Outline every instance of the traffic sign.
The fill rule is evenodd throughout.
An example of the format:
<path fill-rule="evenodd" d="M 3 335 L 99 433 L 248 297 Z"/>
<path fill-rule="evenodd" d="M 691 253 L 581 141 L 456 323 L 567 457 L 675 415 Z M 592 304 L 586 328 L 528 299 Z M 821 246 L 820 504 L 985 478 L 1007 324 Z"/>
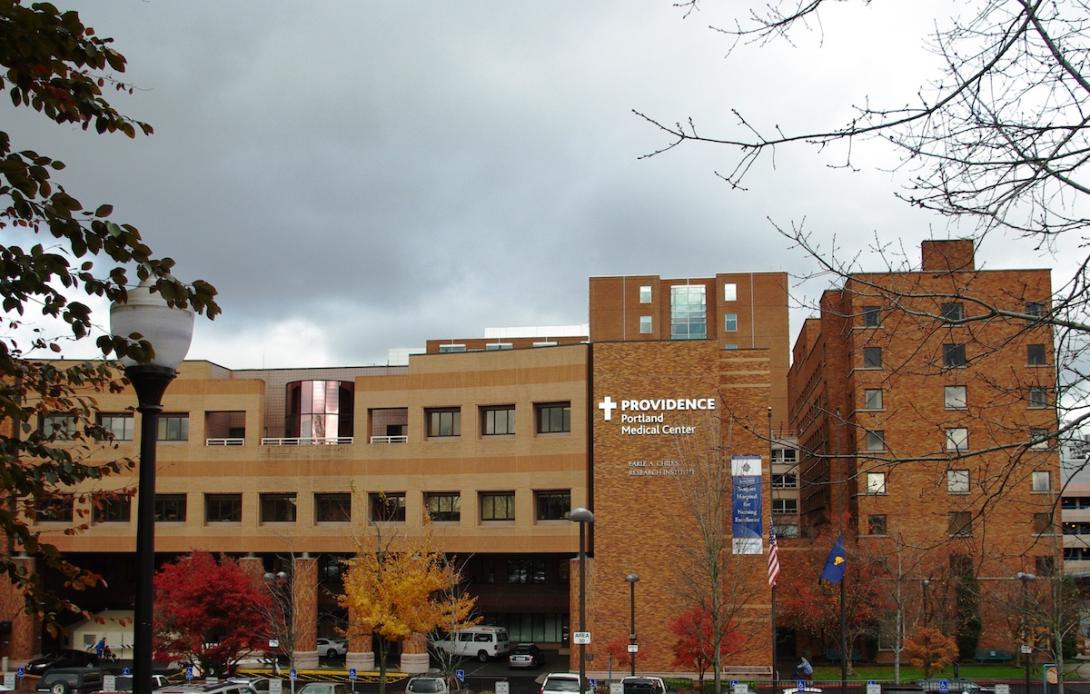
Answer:
<path fill-rule="evenodd" d="M 1023 644 L 1020 648 L 1020 652 L 1023 654 L 1031 654 L 1032 652 L 1032 648 L 1031 646 L 1027 644 Z"/>
<path fill-rule="evenodd" d="M 628 652 L 631 653 L 637 653 L 639 650 L 639 645 L 634 643 L 630 644 L 628 644 Z"/>
<path fill-rule="evenodd" d="M 509 694 L 509 683 L 504 680 L 500 680 L 495 682 L 494 687 L 494 694 Z"/>
<path fill-rule="evenodd" d="M 282 681 L 278 679 L 269 679 L 269 694 L 282 694 L 283 690 Z"/>
<path fill-rule="evenodd" d="M 357 669 L 353 667 L 348 670 L 348 676 L 350 681 L 355 681 L 357 678 Z"/>
<path fill-rule="evenodd" d="M 609 694 L 623 694 L 623 684 L 620 682 L 610 682 L 610 690 Z"/>
<path fill-rule="evenodd" d="M 132 670 L 128 667 L 124 667 L 122 670 L 122 676 L 124 676 L 128 677 L 132 675 Z"/>
<path fill-rule="evenodd" d="M 730 682 L 730 686 L 732 689 L 738 685 L 738 680 L 733 678 Z"/>
<path fill-rule="evenodd" d="M 881 687 L 878 683 L 874 681 L 869 681 L 866 686 L 866 694 L 881 694 Z"/>
<path fill-rule="evenodd" d="M 572 637 L 573 639 L 573 643 L 577 645 L 587 645 L 591 644 L 591 634 L 588 630 L 587 632 L 574 632 Z"/>
<path fill-rule="evenodd" d="M 12 690 L 16 689 L 16 673 L 4 671 L 4 685 L 8 690 Z"/>
<path fill-rule="evenodd" d="M 289 672 L 289 678 L 293 681 L 297 679 L 298 675 L 296 668 L 292 667 Z"/>
<path fill-rule="evenodd" d="M 949 681 L 945 679 L 941 679 L 938 684 L 940 692 L 949 692 Z"/>
<path fill-rule="evenodd" d="M 187 681 L 192 681 L 194 678 L 194 669 L 192 665 L 185 667 L 185 677 Z"/>
<path fill-rule="evenodd" d="M 596 689 L 597 684 L 597 680 L 594 678 L 589 678 L 588 676 L 588 683 L 592 690 Z"/>
<path fill-rule="evenodd" d="M 103 691 L 116 691 L 116 676 L 112 675 L 103 675 L 102 682 Z"/>
<path fill-rule="evenodd" d="M 802 691 L 806 689 L 806 682 L 803 680 L 797 680 L 796 683 L 796 690 L 798 691 Z"/>
<path fill-rule="evenodd" d="M 465 669 L 455 669 L 455 675 L 456 679 L 460 682 L 465 682 Z"/>
<path fill-rule="evenodd" d="M 749 687 L 748 683 L 740 682 L 733 687 L 734 694 L 749 694 Z"/>
<path fill-rule="evenodd" d="M 23 667 L 19 667 L 16 671 L 16 677 L 20 679 L 24 678 L 26 674 L 25 668 Z"/>
<path fill-rule="evenodd" d="M 994 686 L 995 688 L 995 694 L 1010 694 L 1010 685 L 1005 683 L 998 683 Z"/>

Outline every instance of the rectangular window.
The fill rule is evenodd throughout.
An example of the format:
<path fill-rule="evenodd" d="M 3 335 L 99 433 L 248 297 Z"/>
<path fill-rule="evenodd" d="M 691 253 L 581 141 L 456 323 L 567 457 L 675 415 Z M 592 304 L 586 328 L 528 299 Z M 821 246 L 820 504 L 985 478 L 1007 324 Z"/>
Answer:
<path fill-rule="evenodd" d="M 869 495 L 884 495 L 887 493 L 886 480 L 886 474 L 879 472 L 871 472 L 866 474 L 867 488 L 866 493 Z"/>
<path fill-rule="evenodd" d="M 480 521 L 515 521 L 515 492 L 480 492 L 479 497 Z"/>
<path fill-rule="evenodd" d="M 465 344 L 441 344 L 439 347 L 439 353 L 461 353 L 467 351 Z"/>
<path fill-rule="evenodd" d="M 369 494 L 370 508 L 370 520 L 374 522 L 405 522 L 406 515 L 405 510 L 405 492 L 397 492 L 377 493 L 373 492 Z"/>
<path fill-rule="evenodd" d="M 92 519 L 94 523 L 129 523 L 131 516 L 131 497 L 121 494 L 92 494 Z"/>
<path fill-rule="evenodd" d="M 1056 562 L 1055 557 L 1046 555 L 1035 557 L 1035 565 L 1037 576 L 1054 576 L 1056 572 Z"/>
<path fill-rule="evenodd" d="M 259 498 L 259 523 L 294 523 L 296 519 L 296 493 L 260 493 Z"/>
<path fill-rule="evenodd" d="M 424 494 L 425 507 L 431 521 L 446 522 L 455 522 L 460 521 L 460 494 L 455 492 L 430 492 Z"/>
<path fill-rule="evenodd" d="M 188 441 L 188 427 L 189 419 L 188 414 L 181 414 L 176 413 L 172 414 L 161 414 L 158 421 L 157 436 L 159 441 Z"/>
<path fill-rule="evenodd" d="M 1031 488 L 1033 492 L 1047 492 L 1051 490 L 1050 475 L 1049 471 L 1033 471 L 1032 473 Z"/>
<path fill-rule="evenodd" d="M 1034 449 L 1047 449 L 1050 445 L 1050 432 L 1046 429 L 1032 428 L 1030 431 L 1030 447 Z"/>
<path fill-rule="evenodd" d="M 563 520 L 567 518 L 571 509 L 570 491 L 534 491 L 535 507 L 535 517 L 537 521 Z"/>
<path fill-rule="evenodd" d="M 425 410 L 427 422 L 427 437 L 460 437 L 460 408 L 434 408 Z"/>
<path fill-rule="evenodd" d="M 1031 344 L 1027 346 L 1027 365 L 1032 366 L 1044 366 L 1046 363 L 1046 353 L 1044 344 Z"/>
<path fill-rule="evenodd" d="M 950 536 L 959 537 L 967 537 L 972 536 L 972 512 L 962 511 L 948 513 L 948 532 Z"/>
<path fill-rule="evenodd" d="M 869 430 L 865 432 L 865 450 L 872 452 L 885 451 L 886 447 L 883 430 Z"/>
<path fill-rule="evenodd" d="M 963 367 L 967 365 L 966 353 L 964 344 L 943 344 L 943 362 L 945 368 L 952 368 Z"/>
<path fill-rule="evenodd" d="M 155 522 L 185 522 L 187 510 L 187 496 L 184 494 L 156 494 L 154 504 L 154 516 Z"/>
<path fill-rule="evenodd" d="M 103 433 L 108 434 L 109 440 L 118 441 L 133 441 L 133 423 L 134 419 L 132 414 L 123 413 L 121 414 L 99 414 L 97 418 L 97 423 L 104 431 Z"/>
<path fill-rule="evenodd" d="M 205 494 L 205 523 L 241 522 L 242 516 L 242 501 L 241 494 Z"/>
<path fill-rule="evenodd" d="M 535 405 L 537 416 L 537 433 L 541 434 L 550 433 L 567 433 L 571 431 L 571 409 L 570 402 L 552 403 Z"/>
<path fill-rule="evenodd" d="M 497 343 L 485 343 L 485 351 L 498 351 L 509 350 L 513 349 L 513 343 L 501 342 Z"/>
<path fill-rule="evenodd" d="M 678 340 L 707 339 L 707 317 L 705 289 L 705 285 L 683 285 L 671 287 L 671 339 Z"/>
<path fill-rule="evenodd" d="M 485 436 L 511 435 L 515 433 L 515 405 L 505 405 L 503 406 L 481 407 L 481 433 Z"/>
<path fill-rule="evenodd" d="M 545 584 L 547 575 L 545 561 L 538 559 L 521 559 L 507 559 L 507 583 L 512 584 Z"/>
<path fill-rule="evenodd" d="M 964 318 L 964 311 L 962 302 L 942 303 L 940 313 L 942 320 L 948 323 L 961 322 Z"/>
<path fill-rule="evenodd" d="M 738 328 L 738 319 L 736 313 L 726 313 L 724 316 L 724 330 L 727 332 L 735 332 Z"/>
<path fill-rule="evenodd" d="M 1028 394 L 1029 408 L 1039 409 L 1048 408 L 1048 389 L 1044 387 L 1030 387 Z"/>
<path fill-rule="evenodd" d="M 863 368 L 882 368 L 882 348 L 878 347 L 863 347 Z"/>
<path fill-rule="evenodd" d="M 862 310 L 863 327 L 879 327 L 881 322 L 881 308 L 878 306 L 864 306 Z"/>
<path fill-rule="evenodd" d="M 315 523 L 334 523 L 351 521 L 351 492 L 334 492 L 332 493 L 315 493 L 314 498 Z"/>
<path fill-rule="evenodd" d="M 75 437 L 77 421 L 75 415 L 63 414 L 51 414 L 42 416 L 40 429 L 43 436 L 51 440 L 58 441 L 71 440 Z"/>
<path fill-rule="evenodd" d="M 653 329 L 652 316 L 650 315 L 641 315 L 639 318 L 639 330 L 640 334 L 651 334 Z"/>
<path fill-rule="evenodd" d="M 737 300 L 737 285 L 734 283 L 724 283 L 724 301 L 732 302 Z"/>
<path fill-rule="evenodd" d="M 947 409 L 967 409 L 967 387 L 962 385 L 957 386 L 944 386 L 944 407 Z"/>
<path fill-rule="evenodd" d="M 69 522 L 73 521 L 74 497 L 67 493 L 33 501 L 36 521 L 40 523 L 49 522 Z"/>
<path fill-rule="evenodd" d="M 887 535 L 887 518 L 885 514 L 875 514 L 867 516 L 867 534 L 872 535 Z"/>
<path fill-rule="evenodd" d="M 781 474 L 777 474 L 773 473 L 771 476 L 771 482 L 772 488 L 798 488 L 797 475 L 789 473 Z"/>
<path fill-rule="evenodd" d="M 652 287 L 649 285 L 641 285 L 639 288 L 639 304 L 650 304 L 652 301 Z"/>
<path fill-rule="evenodd" d="M 798 500 L 793 498 L 772 498 L 772 513 L 777 514 L 794 514 L 798 513 Z"/>
<path fill-rule="evenodd" d="M 1038 535 L 1049 535 L 1054 534 L 1053 517 L 1051 513 L 1034 513 L 1032 517 L 1032 528 L 1034 533 Z"/>
<path fill-rule="evenodd" d="M 969 470 L 947 470 L 947 488 L 948 494 L 962 495 L 970 493 L 970 474 Z"/>
<path fill-rule="evenodd" d="M 949 452 L 954 452 L 961 453 L 968 450 L 968 432 L 967 428 L 947 428 L 945 431 L 945 449 Z"/>
<path fill-rule="evenodd" d="M 882 389 L 864 389 L 864 410 L 879 410 L 883 409 L 883 393 Z"/>
<path fill-rule="evenodd" d="M 1039 318 L 1044 316 L 1044 304 L 1037 302 L 1027 302 L 1025 305 L 1025 312 L 1027 316 Z"/>

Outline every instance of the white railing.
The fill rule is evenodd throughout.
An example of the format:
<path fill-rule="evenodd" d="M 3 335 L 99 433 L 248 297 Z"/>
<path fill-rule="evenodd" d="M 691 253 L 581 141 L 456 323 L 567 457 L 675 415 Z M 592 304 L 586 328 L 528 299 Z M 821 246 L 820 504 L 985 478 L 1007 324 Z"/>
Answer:
<path fill-rule="evenodd" d="M 298 446 L 321 445 L 341 445 L 352 444 L 355 438 L 351 437 L 330 437 L 322 438 L 300 437 L 294 437 L 292 438 L 261 438 L 261 445 L 266 446 Z"/>
<path fill-rule="evenodd" d="M 398 435 L 394 436 L 370 436 L 370 443 L 373 444 L 380 443 L 378 444 L 397 443 L 406 443 L 408 439 L 407 435 Z"/>
<path fill-rule="evenodd" d="M 245 438 L 208 438 L 206 441 L 206 446 L 243 446 L 245 442 Z"/>

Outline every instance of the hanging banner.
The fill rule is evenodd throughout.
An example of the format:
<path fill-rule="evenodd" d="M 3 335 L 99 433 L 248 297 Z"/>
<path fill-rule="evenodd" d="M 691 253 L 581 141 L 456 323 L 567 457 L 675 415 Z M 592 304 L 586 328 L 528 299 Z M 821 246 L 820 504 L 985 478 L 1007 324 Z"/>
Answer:
<path fill-rule="evenodd" d="M 750 455 L 733 456 L 731 462 L 732 484 L 732 548 L 733 554 L 763 554 L 763 546 L 762 461 L 760 456 Z"/>

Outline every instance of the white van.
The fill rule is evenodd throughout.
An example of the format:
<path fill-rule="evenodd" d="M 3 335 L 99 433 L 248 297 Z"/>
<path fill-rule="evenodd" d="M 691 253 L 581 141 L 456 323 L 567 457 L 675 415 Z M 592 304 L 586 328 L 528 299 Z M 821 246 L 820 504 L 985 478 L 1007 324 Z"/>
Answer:
<path fill-rule="evenodd" d="M 491 658 L 507 654 L 509 650 L 509 640 L 507 630 L 501 627 L 489 626 L 475 626 L 456 632 L 443 634 L 431 643 L 433 647 L 446 653 L 460 656 L 475 657 L 481 662 L 486 662 Z"/>

